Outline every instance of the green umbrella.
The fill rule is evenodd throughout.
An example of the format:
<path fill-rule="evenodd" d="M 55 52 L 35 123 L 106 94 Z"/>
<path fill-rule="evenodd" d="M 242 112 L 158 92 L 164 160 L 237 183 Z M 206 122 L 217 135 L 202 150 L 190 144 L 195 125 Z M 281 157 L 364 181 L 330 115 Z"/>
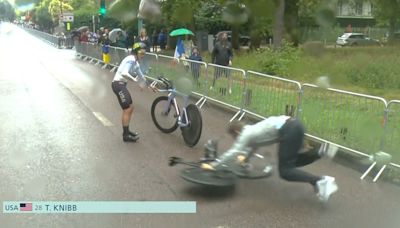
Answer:
<path fill-rule="evenodd" d="M 193 32 L 185 28 L 181 28 L 174 30 L 172 32 L 171 31 L 169 35 L 172 36 L 187 35 L 194 35 Z"/>

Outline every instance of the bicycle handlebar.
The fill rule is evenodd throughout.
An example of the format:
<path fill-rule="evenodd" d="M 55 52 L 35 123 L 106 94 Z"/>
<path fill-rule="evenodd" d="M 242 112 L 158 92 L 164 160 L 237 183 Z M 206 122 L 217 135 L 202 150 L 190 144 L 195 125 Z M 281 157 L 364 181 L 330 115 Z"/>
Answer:
<path fill-rule="evenodd" d="M 171 81 L 165 77 L 161 76 L 158 77 L 158 78 L 167 88 L 168 89 L 173 89 L 173 85 Z"/>

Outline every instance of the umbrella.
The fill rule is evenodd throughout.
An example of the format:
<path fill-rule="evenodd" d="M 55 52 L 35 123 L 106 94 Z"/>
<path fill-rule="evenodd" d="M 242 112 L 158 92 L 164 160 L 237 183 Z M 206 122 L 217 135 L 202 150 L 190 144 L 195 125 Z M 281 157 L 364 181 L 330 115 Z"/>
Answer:
<path fill-rule="evenodd" d="M 185 28 L 181 28 L 174 30 L 168 35 L 172 36 L 187 35 L 194 35 L 193 32 Z"/>
<path fill-rule="evenodd" d="M 123 30 L 119 28 L 114 28 L 116 29 L 111 30 L 108 35 L 110 40 L 113 42 L 116 42 L 116 39 L 118 35 L 118 32 L 121 32 L 124 37 L 126 37 L 126 32 Z"/>
<path fill-rule="evenodd" d="M 87 26 L 83 26 L 79 28 L 76 30 L 79 32 L 85 32 L 89 30 L 89 27 Z"/>

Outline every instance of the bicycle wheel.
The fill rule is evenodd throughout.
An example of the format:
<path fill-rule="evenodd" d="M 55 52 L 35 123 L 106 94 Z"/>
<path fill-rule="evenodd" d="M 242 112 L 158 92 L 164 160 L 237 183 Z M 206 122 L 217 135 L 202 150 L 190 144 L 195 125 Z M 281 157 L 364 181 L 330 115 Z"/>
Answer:
<path fill-rule="evenodd" d="M 188 119 L 189 123 L 186 127 L 181 127 L 182 135 L 186 144 L 191 147 L 195 146 L 198 142 L 200 138 L 202 130 L 202 119 L 201 114 L 199 110 L 196 105 L 192 104 L 189 104 L 186 109 Z"/>
<path fill-rule="evenodd" d="M 160 96 L 153 101 L 151 109 L 151 113 L 152 119 L 155 125 L 158 129 L 164 133 L 170 133 L 176 130 L 178 126 L 178 115 L 174 107 L 174 101 L 172 101 L 170 107 L 169 105 L 168 109 L 166 113 L 163 112 L 167 104 L 168 106 L 168 97 L 166 96 Z"/>

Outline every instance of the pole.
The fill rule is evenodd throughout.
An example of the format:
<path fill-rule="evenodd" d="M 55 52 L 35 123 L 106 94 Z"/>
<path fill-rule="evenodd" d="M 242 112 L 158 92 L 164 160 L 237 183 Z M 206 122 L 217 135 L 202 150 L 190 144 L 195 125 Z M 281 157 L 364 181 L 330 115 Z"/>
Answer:
<path fill-rule="evenodd" d="M 96 32 L 95 27 L 95 15 L 92 15 L 93 29 L 94 34 Z"/>
<path fill-rule="evenodd" d="M 60 0 L 60 12 L 59 21 L 59 25 L 62 26 L 63 20 L 63 11 L 62 7 L 63 3 L 63 0 Z"/>
<path fill-rule="evenodd" d="M 140 33 L 143 26 L 143 19 L 138 18 L 138 36 L 140 36 Z"/>

